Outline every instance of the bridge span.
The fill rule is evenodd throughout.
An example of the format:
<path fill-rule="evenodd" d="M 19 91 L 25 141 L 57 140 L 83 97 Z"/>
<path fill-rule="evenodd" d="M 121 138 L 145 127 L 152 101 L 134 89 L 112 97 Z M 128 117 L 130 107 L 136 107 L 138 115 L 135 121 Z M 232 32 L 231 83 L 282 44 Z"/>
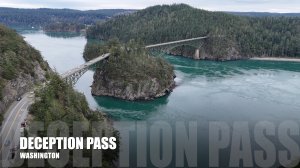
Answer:
<path fill-rule="evenodd" d="M 203 36 L 205 37 L 199 37 L 188 39 L 181 40 L 168 42 L 156 44 L 145 46 L 146 49 L 152 51 L 157 51 L 165 53 L 168 53 L 173 49 L 179 46 L 183 46 L 185 45 L 194 47 L 196 49 L 194 58 L 196 59 L 199 58 L 200 53 L 200 49 L 204 43 L 203 40 L 208 38 L 208 36 Z M 98 66 L 100 62 L 104 60 L 110 56 L 110 53 L 106 53 L 98 57 L 68 71 L 62 74 L 61 75 L 62 78 L 68 83 L 75 85 L 81 76 L 91 68 L 96 67 Z"/>
<path fill-rule="evenodd" d="M 68 83 L 75 85 L 76 83 L 82 75 L 86 72 L 92 67 L 97 67 L 97 66 L 100 62 L 104 60 L 110 56 L 110 53 L 106 53 L 98 57 L 83 64 L 68 71 L 60 75 Z"/>
<path fill-rule="evenodd" d="M 151 52 L 156 52 L 169 53 L 175 48 L 181 46 L 190 46 L 194 48 L 195 48 L 195 53 L 193 57 L 195 59 L 200 59 L 200 50 L 205 42 L 205 39 L 210 38 L 207 36 L 202 36 L 204 37 L 199 37 L 188 39 L 181 40 L 169 42 L 156 44 L 146 46 L 145 48 L 149 50 Z"/>
<path fill-rule="evenodd" d="M 190 45 L 192 41 L 193 42 L 201 40 L 208 38 L 208 36 L 203 36 L 205 37 L 200 37 L 188 39 L 181 40 L 168 42 L 164 43 L 161 43 L 149 45 L 144 48 L 148 49 L 155 48 L 165 46 L 169 46 L 169 47 L 173 45 L 179 45 L 177 44 L 184 45 Z"/>

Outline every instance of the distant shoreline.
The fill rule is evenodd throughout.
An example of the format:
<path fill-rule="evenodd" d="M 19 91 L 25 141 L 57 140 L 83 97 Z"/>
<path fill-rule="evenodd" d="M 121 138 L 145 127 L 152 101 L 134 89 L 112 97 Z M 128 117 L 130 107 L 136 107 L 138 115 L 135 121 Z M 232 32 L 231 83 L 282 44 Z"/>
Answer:
<path fill-rule="evenodd" d="M 295 62 L 300 62 L 300 58 L 287 58 L 273 57 L 252 57 L 254 58 L 250 58 L 250 60 L 255 60 L 270 61 L 280 61 Z"/>

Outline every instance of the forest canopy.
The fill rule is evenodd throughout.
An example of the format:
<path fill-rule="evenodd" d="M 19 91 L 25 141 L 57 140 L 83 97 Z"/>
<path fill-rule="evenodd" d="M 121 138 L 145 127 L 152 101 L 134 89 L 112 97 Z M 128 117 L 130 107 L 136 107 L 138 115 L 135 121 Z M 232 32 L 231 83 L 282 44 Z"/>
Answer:
<path fill-rule="evenodd" d="M 217 51 L 226 48 L 236 47 L 240 54 L 246 57 L 257 56 L 299 57 L 300 31 L 300 21 L 299 17 L 253 17 L 237 16 L 222 12 L 211 12 L 194 8 L 184 4 L 176 4 L 174 5 L 153 6 L 129 15 L 116 17 L 104 23 L 100 23 L 88 29 L 87 37 L 103 40 L 107 40 L 115 37 L 119 38 L 122 42 L 127 42 L 132 39 L 140 39 L 146 44 L 150 44 L 190 38 L 209 35 L 211 37 L 222 36 L 226 38 L 214 38 L 214 42 L 210 47 L 212 51 Z"/>
<path fill-rule="evenodd" d="M 34 76 L 34 70 L 33 68 L 36 61 L 41 65 L 44 70 L 48 70 L 48 65 L 42 58 L 39 52 L 25 42 L 21 36 L 20 36 L 14 31 L 0 24 L 0 87 L 0 102 L 2 98 L 2 90 L 4 85 L 8 80 L 12 80 L 16 78 L 19 74 L 23 73 L 28 74 Z"/>
<path fill-rule="evenodd" d="M 31 28 L 32 27 L 37 27 L 35 28 L 43 27 L 46 25 L 56 23 L 70 23 L 85 24 L 90 25 L 96 23 L 97 21 L 101 21 L 109 18 L 113 16 L 122 14 L 133 11 L 135 10 L 116 9 L 112 9 L 92 10 L 84 11 L 69 9 L 50 9 L 46 8 L 34 9 L 28 9 L 6 8 L 0 8 L 0 23 L 7 25 L 7 26 Z"/>

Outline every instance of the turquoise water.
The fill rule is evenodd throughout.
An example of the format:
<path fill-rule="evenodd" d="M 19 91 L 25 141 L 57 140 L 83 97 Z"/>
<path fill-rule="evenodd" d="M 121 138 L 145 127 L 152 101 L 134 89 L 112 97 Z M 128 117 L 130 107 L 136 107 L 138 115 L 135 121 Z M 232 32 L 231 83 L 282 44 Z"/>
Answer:
<path fill-rule="evenodd" d="M 88 101 L 91 108 L 97 108 L 109 115 L 114 121 L 114 126 L 120 131 L 121 139 L 121 148 L 128 146 L 129 144 L 136 144 L 136 140 L 143 137 L 136 136 L 134 139 L 126 139 L 123 133 L 136 127 L 134 122 L 126 126 L 122 125 L 122 121 L 146 121 L 146 123 L 151 123 L 157 121 L 166 121 L 169 123 L 175 123 L 177 121 L 197 121 L 198 125 L 198 147 L 196 148 L 199 152 L 197 156 L 199 158 L 198 162 L 200 167 L 208 167 L 208 158 L 209 130 L 208 125 L 210 121 L 219 121 L 231 124 L 236 121 L 246 121 L 250 124 L 249 130 L 252 136 L 254 124 L 260 121 L 269 121 L 273 123 L 278 123 L 289 120 L 300 122 L 300 63 L 288 62 L 256 61 L 249 60 L 225 62 L 198 61 L 180 57 L 165 55 L 164 58 L 175 66 L 176 77 L 176 87 L 170 95 L 151 101 L 145 101 L 131 102 L 108 97 L 92 97 L 90 86 L 93 81 L 93 71 L 89 71 L 83 75 L 75 86 L 78 91 L 84 93 Z M 49 36 L 40 31 L 22 32 L 26 41 L 40 51 L 44 58 L 57 72 L 62 73 L 83 63 L 82 52 L 87 41 L 83 36 L 65 35 L 62 36 L 54 35 Z M 221 167 L 228 167 L 230 148 L 228 148 L 220 154 Z M 276 137 L 272 137 L 272 141 L 276 144 L 276 149 L 280 148 L 281 146 Z M 136 157 L 136 147 L 130 147 L 131 155 Z M 257 148 L 260 149 L 259 145 L 252 145 L 251 149 Z M 174 157 L 169 167 L 174 167 Z M 185 136 L 180 131 L 178 136 Z M 174 132 L 174 124 L 170 125 Z M 299 136 L 296 142 L 300 144 Z M 147 164 L 149 168 L 154 165 Z M 255 144 L 252 139 L 250 144 Z"/>
<path fill-rule="evenodd" d="M 89 103 L 92 108 L 97 108 L 107 113 L 115 120 L 155 120 L 159 119 L 168 120 L 188 120 L 192 119 L 209 120 L 256 120 L 260 119 L 271 120 L 275 120 L 300 119 L 300 63 L 289 62 L 255 61 L 248 60 L 225 62 L 197 61 L 185 58 L 165 55 L 164 58 L 174 65 L 176 74 L 176 87 L 170 95 L 151 101 L 131 102 L 108 97 L 92 97 L 90 93 L 90 86 L 92 82 L 93 71 L 89 71 L 79 80 L 75 87 L 79 91 L 85 94 Z M 57 72 L 62 73 L 84 62 L 82 55 L 86 39 L 82 36 L 69 36 L 65 35 L 61 37 L 57 36 L 50 36 L 41 32 L 25 32 L 23 35 L 28 42 L 41 52 L 42 55 Z"/>
<path fill-rule="evenodd" d="M 184 119 L 189 120 L 193 119 L 218 120 L 225 120 L 230 119 L 234 120 L 265 119 L 277 120 L 286 119 L 300 118 L 300 85 L 300 78 L 299 74 L 300 70 L 300 63 L 274 62 L 250 61 L 238 61 L 221 63 L 205 61 L 196 61 L 179 57 L 169 56 L 164 57 L 175 66 L 177 78 L 176 79 L 177 86 L 169 96 L 149 102 L 131 102 L 113 99 L 114 98 L 99 97 L 95 98 L 104 111 L 108 113 L 116 119 L 147 120 L 157 119 L 170 120 L 180 120 Z"/>

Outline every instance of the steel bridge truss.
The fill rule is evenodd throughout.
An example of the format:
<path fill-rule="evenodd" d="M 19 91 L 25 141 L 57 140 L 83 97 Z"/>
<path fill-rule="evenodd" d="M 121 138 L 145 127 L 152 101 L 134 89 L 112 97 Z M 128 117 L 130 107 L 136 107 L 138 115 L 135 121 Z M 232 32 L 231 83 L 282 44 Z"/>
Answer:
<path fill-rule="evenodd" d="M 203 41 L 209 37 L 207 36 L 203 37 L 200 37 L 182 40 L 163 43 L 151 45 L 144 47 L 151 53 L 149 54 L 158 55 L 154 53 L 158 53 L 162 54 L 166 53 L 170 53 L 173 49 L 178 47 L 181 46 L 190 46 L 195 48 L 198 54 L 198 58 L 199 56 L 199 51 L 200 49 L 203 45 L 205 41 Z M 63 79 L 68 83 L 73 86 L 74 86 L 81 76 L 89 70 L 94 70 L 98 68 L 101 68 L 105 63 L 110 55 L 110 53 L 107 53 L 92 60 L 69 71 L 68 71 L 61 75 L 62 79 Z"/>
<path fill-rule="evenodd" d="M 107 56 L 108 58 L 109 54 L 107 55 L 101 56 L 105 58 L 104 59 L 100 59 L 95 62 L 91 64 L 87 63 L 71 70 L 61 75 L 64 80 L 69 84 L 73 86 L 77 83 L 77 82 L 82 76 L 85 73 L 89 70 L 93 70 L 94 71 L 98 68 L 102 68 L 107 61 Z"/>
<path fill-rule="evenodd" d="M 184 40 L 177 41 L 165 43 L 156 44 L 147 46 L 145 47 L 149 52 L 150 54 L 155 55 L 162 55 L 166 53 L 168 54 L 174 49 L 181 46 L 188 46 L 192 47 L 196 49 L 200 49 L 204 44 L 205 41 L 204 40 L 209 37 L 204 36 L 206 37 L 201 37 Z"/>

